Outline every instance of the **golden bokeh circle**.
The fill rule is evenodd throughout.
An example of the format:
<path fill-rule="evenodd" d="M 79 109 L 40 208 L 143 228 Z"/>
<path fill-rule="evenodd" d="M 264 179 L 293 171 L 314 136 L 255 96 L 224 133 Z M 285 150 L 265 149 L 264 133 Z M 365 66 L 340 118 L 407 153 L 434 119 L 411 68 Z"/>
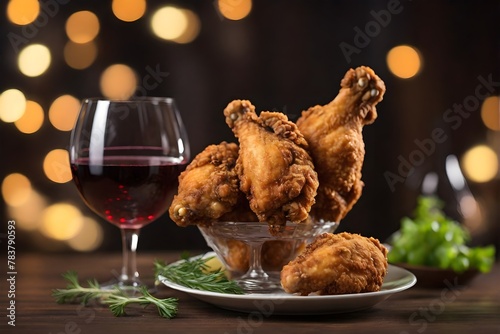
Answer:
<path fill-rule="evenodd" d="M 115 16 L 119 19 L 126 22 L 131 22 L 135 21 L 139 19 L 143 16 L 146 11 L 146 0 L 112 0 L 112 10 Z"/>
<path fill-rule="evenodd" d="M 71 131 L 76 121 L 79 112 L 80 106 L 80 101 L 74 97 L 70 95 L 62 95 L 54 100 L 49 109 L 49 119 L 51 124 L 57 129 L 61 131 Z"/>
<path fill-rule="evenodd" d="M 26 107 L 26 98 L 24 94 L 20 90 L 16 89 L 8 89 L 0 94 L 0 120 L 1 120 L 7 123 L 11 123 L 16 121 L 22 117 L 25 111 Z"/>
<path fill-rule="evenodd" d="M 31 194 L 32 190 L 31 182 L 29 180 L 25 175 L 18 173 L 13 173 L 6 176 L 2 182 L 1 188 L 1 192 L 4 200 L 8 205 L 15 207 L 19 206 L 25 203 L 29 198 Z"/>
<path fill-rule="evenodd" d="M 64 58 L 66 63 L 71 67 L 75 69 L 81 70 L 90 67 L 97 57 L 97 47 L 94 41 L 91 41 L 87 43 L 76 43 L 68 40 L 64 48 Z"/>
<path fill-rule="evenodd" d="M 43 108 L 37 102 L 28 100 L 26 102 L 26 106 L 25 110 L 23 114 L 19 119 L 15 121 L 15 125 L 20 132 L 27 134 L 32 134 L 36 132 L 40 129 L 43 124 L 44 118 L 45 118 Z"/>
<path fill-rule="evenodd" d="M 495 151 L 487 145 L 478 145 L 471 148 L 465 152 L 462 158 L 462 167 L 467 178 L 475 182 L 482 183 L 490 181 L 498 174 L 498 157 Z"/>
<path fill-rule="evenodd" d="M 13 23 L 19 25 L 28 25 L 34 22 L 38 16 L 40 12 L 40 4 L 38 0 L 10 0 L 7 5 L 7 12 L 6 10 L 7 18 Z"/>
<path fill-rule="evenodd" d="M 43 170 L 48 179 L 54 182 L 59 183 L 66 183 L 72 179 L 72 175 L 70 167 L 69 158 L 69 154 L 66 150 L 60 149 L 54 149 L 47 154 L 44 159 L 43 164 Z"/>
<path fill-rule="evenodd" d="M 406 45 L 400 45 L 391 49 L 388 53 L 386 59 L 387 64 L 390 71 L 396 76 L 400 78 L 407 79 L 411 78 L 418 74 L 421 70 L 422 66 L 422 58 L 420 53 L 418 49 L 412 46 Z"/>
<path fill-rule="evenodd" d="M 232 20 L 240 20 L 246 17 L 250 14 L 252 7 L 252 0 L 217 0 L 217 7 L 219 11 L 223 17 Z"/>
<path fill-rule="evenodd" d="M 120 100 L 127 99 L 133 95 L 137 88 L 137 76 L 132 68 L 124 64 L 114 64 L 105 69 L 101 75 L 100 82 L 100 88 L 103 95 L 104 96 L 110 99 L 116 99 Z"/>
<path fill-rule="evenodd" d="M 33 44 L 26 47 L 19 53 L 18 60 L 18 66 L 21 73 L 29 77 L 36 77 L 41 75 L 46 72 L 50 65 L 52 60 L 52 57 L 50 51 L 47 46 L 40 44 Z"/>
<path fill-rule="evenodd" d="M 97 16 L 93 12 L 89 11 L 79 11 L 74 13 L 67 19 L 66 24 L 65 30 L 67 35 L 70 40 L 76 43 L 87 43 L 95 39 L 99 32 L 100 28 L 100 24 Z"/>
<path fill-rule="evenodd" d="M 481 116 L 482 120 L 486 127 L 492 130 L 496 131 L 500 131 L 500 96 L 490 96 L 483 101 L 481 108 Z"/>
<path fill-rule="evenodd" d="M 80 211 L 76 206 L 66 203 L 56 203 L 43 210 L 41 218 L 40 232 L 50 238 L 57 240 L 68 240 L 76 236 L 81 231 L 83 224 L 82 215 Z"/>
<path fill-rule="evenodd" d="M 163 39 L 168 40 L 174 40 L 180 37 L 184 34 L 187 29 L 188 25 L 188 19 L 185 13 L 182 9 L 175 7 L 170 6 L 166 6 L 159 9 L 153 14 L 151 21 L 151 27 L 155 35 Z"/>

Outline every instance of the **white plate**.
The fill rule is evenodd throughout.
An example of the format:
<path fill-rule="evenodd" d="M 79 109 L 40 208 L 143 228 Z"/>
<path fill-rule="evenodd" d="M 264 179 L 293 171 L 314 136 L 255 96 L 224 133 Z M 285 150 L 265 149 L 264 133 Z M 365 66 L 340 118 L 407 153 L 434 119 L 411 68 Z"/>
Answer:
<path fill-rule="evenodd" d="M 252 313 L 258 313 L 265 316 L 269 316 L 273 314 L 280 315 L 302 315 L 325 314 L 344 313 L 357 311 L 367 309 L 385 300 L 393 294 L 403 291 L 413 286 L 416 282 L 416 278 L 411 272 L 396 266 L 389 264 L 387 273 L 380 291 L 363 293 L 338 295 L 316 296 L 301 296 L 286 294 L 285 292 L 268 294 L 245 294 L 241 295 L 217 293 L 213 292 L 192 289 L 176 284 L 161 276 L 158 277 L 161 282 L 172 289 L 185 292 L 203 301 L 214 305 L 224 309 Z M 216 256 L 213 253 L 208 255 Z"/>

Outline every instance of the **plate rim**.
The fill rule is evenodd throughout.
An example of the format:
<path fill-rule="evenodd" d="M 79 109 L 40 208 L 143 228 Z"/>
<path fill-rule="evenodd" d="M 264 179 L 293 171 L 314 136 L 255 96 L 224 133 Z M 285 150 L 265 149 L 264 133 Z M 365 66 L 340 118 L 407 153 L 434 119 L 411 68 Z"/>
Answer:
<path fill-rule="evenodd" d="M 384 289 L 384 284 L 392 283 L 392 281 L 388 282 L 383 281 L 382 289 L 378 291 L 348 294 L 326 295 L 313 295 L 303 296 L 284 293 L 253 293 L 237 294 L 221 293 L 209 291 L 193 289 L 170 281 L 162 275 L 158 275 L 158 280 L 167 287 L 196 296 L 210 297 L 217 298 L 243 300 L 275 300 L 277 297 L 292 301 L 311 301 L 339 300 L 363 298 L 376 297 L 381 297 L 394 294 L 408 289 L 415 285 L 417 281 L 416 276 L 408 270 L 392 264 L 388 264 L 388 271 L 395 270 L 404 276 L 397 279 L 396 281 L 406 279 L 406 281 L 395 287 Z M 213 251 L 187 258 L 190 259 L 196 259 L 202 257 L 208 257 L 217 256 Z M 185 260 L 182 259 L 171 263 L 174 264 Z"/>

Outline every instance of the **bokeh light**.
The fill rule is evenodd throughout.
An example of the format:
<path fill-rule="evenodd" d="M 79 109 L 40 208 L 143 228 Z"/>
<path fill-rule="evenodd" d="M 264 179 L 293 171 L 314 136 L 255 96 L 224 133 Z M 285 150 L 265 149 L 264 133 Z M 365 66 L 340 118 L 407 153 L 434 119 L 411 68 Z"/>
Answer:
<path fill-rule="evenodd" d="M 126 65 L 122 64 L 115 64 L 110 66 L 102 73 L 100 81 L 100 88 L 103 95 L 110 99 L 127 99 L 133 95 L 137 87 L 137 77 L 133 69 Z"/>
<path fill-rule="evenodd" d="M 49 109 L 49 119 L 51 124 L 57 129 L 63 131 L 68 131 L 72 130 L 79 112 L 80 106 L 80 101 L 74 97 L 70 95 L 63 95 L 54 100 Z"/>
<path fill-rule="evenodd" d="M 49 49 L 45 46 L 41 44 L 33 44 L 26 47 L 19 53 L 18 60 L 18 65 L 20 72 L 29 77 L 34 77 L 39 76 L 47 71 L 51 63 L 51 54 Z"/>
<path fill-rule="evenodd" d="M 15 125 L 19 131 L 26 134 L 30 134 L 34 133 L 40 129 L 43 123 L 44 119 L 44 112 L 42 107 L 36 102 L 28 100 L 26 102 L 26 106 L 25 110 L 23 114 L 19 119 L 15 121 Z"/>
<path fill-rule="evenodd" d="M 252 0 L 217 0 L 217 7 L 221 15 L 226 18 L 232 20 L 240 20 L 248 16 L 251 11 L 252 7 Z"/>
<path fill-rule="evenodd" d="M 35 21 L 40 12 L 40 4 L 38 0 L 10 0 L 7 6 L 7 16 L 10 21 L 15 24 L 20 25 L 26 25 L 30 24 Z"/>
<path fill-rule="evenodd" d="M 26 107 L 26 99 L 24 94 L 20 90 L 14 89 L 9 89 L 0 94 L 0 119 L 7 123 L 11 123 L 16 121 L 22 117 L 25 111 Z"/>
<path fill-rule="evenodd" d="M 2 195 L 5 202 L 9 205 L 14 207 L 19 206 L 23 204 L 27 201 L 30 196 L 32 189 L 31 183 L 27 177 L 22 174 L 18 173 L 13 173 L 6 176 L 2 182 L 1 189 Z"/>
<path fill-rule="evenodd" d="M 44 209 L 46 208 L 47 204 L 45 198 L 36 191 L 34 189 L 30 194 L 26 201 L 22 204 L 18 206 L 8 206 L 8 212 L 9 216 L 16 220 L 16 226 L 24 230 L 30 231 L 34 231 L 39 227 L 40 223 L 40 218 Z"/>
<path fill-rule="evenodd" d="M 201 27 L 200 19 L 197 14 L 190 10 L 182 9 L 184 15 L 187 20 L 187 25 L 181 35 L 176 38 L 172 39 L 172 41 L 181 44 L 186 44 L 192 42 L 198 35 L 200 31 Z"/>
<path fill-rule="evenodd" d="M 66 34 L 70 40 L 76 43 L 87 43 L 95 39 L 99 32 L 100 28 L 99 20 L 95 14 L 89 11 L 81 11 L 74 13 L 67 19 L 66 24 Z"/>
<path fill-rule="evenodd" d="M 481 108 L 481 116 L 482 120 L 486 127 L 492 130 L 496 131 L 500 131 L 500 100 L 499 96 L 490 96 L 483 101 Z"/>
<path fill-rule="evenodd" d="M 56 203 L 43 210 L 41 218 L 40 232 L 50 238 L 58 240 L 68 240 L 76 236 L 81 231 L 83 224 L 82 214 L 78 208 L 73 205 L 66 203 Z"/>
<path fill-rule="evenodd" d="M 126 22 L 132 22 L 137 20 L 141 18 L 144 14 L 146 10 L 146 0 L 113 0 L 112 5 L 112 10 L 115 16 L 119 19 Z"/>
<path fill-rule="evenodd" d="M 64 48 L 64 58 L 66 63 L 71 67 L 79 70 L 87 68 L 94 62 L 97 57 L 97 46 L 93 41 L 86 43 L 81 44 L 68 41 Z"/>
<path fill-rule="evenodd" d="M 151 26 L 154 33 L 159 37 L 166 40 L 173 40 L 180 37 L 184 34 L 188 27 L 188 19 L 184 11 L 178 8 L 170 6 L 166 6 L 159 9 L 153 14 L 151 21 Z"/>
<path fill-rule="evenodd" d="M 422 58 L 419 51 L 414 47 L 407 45 L 402 45 L 392 48 L 388 53 L 386 59 L 389 70 L 396 76 L 405 79 L 411 78 L 418 74 L 421 70 L 422 64 Z"/>
<path fill-rule="evenodd" d="M 54 149 L 47 154 L 44 159 L 43 164 L 43 168 L 44 172 L 48 179 L 54 182 L 59 183 L 65 183 L 71 180 L 72 177 L 69 160 L 69 154 L 66 150 L 60 149 Z"/>
<path fill-rule="evenodd" d="M 92 251 L 96 249 L 102 244 L 103 240 L 103 230 L 101 226 L 93 219 L 89 217 L 82 217 L 82 227 L 79 233 L 78 233 L 73 237 L 67 240 L 68 245 L 73 249 L 77 251 L 83 252 L 87 252 Z"/>
<path fill-rule="evenodd" d="M 498 157 L 494 150 L 488 146 L 484 145 L 478 145 L 466 151 L 462 158 L 462 165 L 464 170 L 464 174 L 471 180 L 475 182 L 482 183 L 490 181 L 498 174 Z"/>

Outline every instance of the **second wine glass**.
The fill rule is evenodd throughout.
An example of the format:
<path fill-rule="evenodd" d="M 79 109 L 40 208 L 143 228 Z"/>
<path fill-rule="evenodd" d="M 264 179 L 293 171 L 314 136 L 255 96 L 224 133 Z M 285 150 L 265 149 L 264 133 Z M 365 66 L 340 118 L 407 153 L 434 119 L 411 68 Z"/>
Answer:
<path fill-rule="evenodd" d="M 84 100 L 75 126 L 71 134 L 70 151 L 70 162 L 74 181 L 85 203 L 100 216 L 121 229 L 123 249 L 123 264 L 121 273 L 116 281 L 107 285 L 117 285 L 121 288 L 135 288 L 142 284 L 137 270 L 136 255 L 140 229 L 145 225 L 154 221 L 166 211 L 177 188 L 177 177 L 189 160 L 190 156 L 188 138 L 179 112 L 173 98 L 160 98 L 146 97 L 124 101 L 120 100 L 90 99 Z"/>

